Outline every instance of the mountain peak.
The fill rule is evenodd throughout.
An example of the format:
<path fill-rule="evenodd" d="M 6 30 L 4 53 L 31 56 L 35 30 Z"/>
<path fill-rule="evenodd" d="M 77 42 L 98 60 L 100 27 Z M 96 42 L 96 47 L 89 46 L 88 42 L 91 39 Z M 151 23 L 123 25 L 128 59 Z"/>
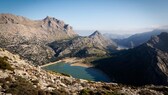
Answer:
<path fill-rule="evenodd" d="M 102 34 L 98 31 L 97 30 L 88 37 L 99 36 L 101 35 L 102 37 Z"/>
<path fill-rule="evenodd" d="M 157 36 L 153 36 L 147 43 L 149 45 L 160 50 L 165 51 L 163 52 L 168 52 L 168 47 L 167 49 L 168 45 L 168 33 L 164 32 L 161 33 L 161 34 Z"/>
<path fill-rule="evenodd" d="M 52 17 L 49 16 L 47 16 L 43 19 L 50 19 Z"/>
<path fill-rule="evenodd" d="M 101 35 L 101 33 L 97 30 L 92 34 L 97 35 Z"/>
<path fill-rule="evenodd" d="M 168 33 L 167 32 L 162 32 L 159 36 L 160 38 L 164 38 L 162 37 L 167 38 L 168 38 Z"/>
<path fill-rule="evenodd" d="M 46 20 L 57 20 L 53 17 L 47 16 L 43 19 Z"/>

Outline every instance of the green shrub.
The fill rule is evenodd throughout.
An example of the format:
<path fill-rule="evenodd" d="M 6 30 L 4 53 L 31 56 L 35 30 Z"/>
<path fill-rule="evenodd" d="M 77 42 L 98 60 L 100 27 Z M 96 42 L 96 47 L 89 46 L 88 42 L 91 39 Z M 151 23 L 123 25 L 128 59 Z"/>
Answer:
<path fill-rule="evenodd" d="M 0 69 L 4 70 L 8 69 L 6 70 L 9 70 L 13 71 L 14 70 L 8 62 L 7 59 L 8 61 L 8 57 L 4 56 L 5 57 L 0 57 Z"/>
<path fill-rule="evenodd" d="M 80 91 L 79 95 L 95 95 L 94 92 L 89 89 L 84 89 Z"/>
<path fill-rule="evenodd" d="M 157 95 L 149 90 L 142 90 L 138 92 L 139 94 L 140 95 Z"/>
<path fill-rule="evenodd" d="M 7 56 L 4 56 L 3 58 L 6 62 L 9 58 Z"/>
<path fill-rule="evenodd" d="M 70 95 L 63 89 L 58 89 L 57 90 L 53 90 L 53 91 L 49 93 L 52 95 Z"/>
<path fill-rule="evenodd" d="M 35 88 L 32 83 L 31 83 L 25 79 L 18 76 L 16 79 L 16 81 L 11 83 L 10 85 L 9 83 L 9 87 L 6 91 L 6 93 L 11 93 L 13 95 L 13 94 L 16 95 L 38 95 L 38 89 Z"/>
<path fill-rule="evenodd" d="M 95 95 L 123 95 L 125 94 L 119 93 L 116 91 L 99 91 L 94 94 Z"/>
<path fill-rule="evenodd" d="M 47 95 L 45 91 L 43 90 L 39 90 L 38 93 L 38 95 Z"/>
<path fill-rule="evenodd" d="M 10 77 L 6 77 L 5 80 L 11 82 L 12 80 L 13 79 L 9 76 Z"/>
<path fill-rule="evenodd" d="M 4 89 L 8 89 L 9 87 L 7 83 L 3 83 L 5 84 L 2 84 L 2 88 Z"/>
<path fill-rule="evenodd" d="M 19 76 L 15 76 L 15 80 L 17 81 L 13 81 L 11 77 L 4 78 L 0 78 L 0 84 L 2 84 L 1 87 L 5 90 L 4 93 L 11 93 L 13 95 L 52 95 L 54 94 L 49 94 L 51 93 L 47 94 L 47 92 L 43 90 L 41 90 L 41 89 L 37 87 L 37 88 L 34 87 L 32 83 L 23 78 Z M 34 82 L 37 83 L 37 81 Z M 7 82 L 8 81 L 10 82 Z"/>
<path fill-rule="evenodd" d="M 32 80 L 31 82 L 35 85 L 36 85 L 40 82 L 37 80 Z"/>
<path fill-rule="evenodd" d="M 63 73 L 59 73 L 64 76 L 70 77 L 71 75 Z"/>
<path fill-rule="evenodd" d="M 111 90 L 110 86 L 103 86 L 101 87 L 107 90 Z"/>
<path fill-rule="evenodd" d="M 0 78 L 0 83 L 4 83 L 2 84 L 6 83 L 6 80 L 4 78 Z"/>
<path fill-rule="evenodd" d="M 80 91 L 79 95 L 123 95 L 125 94 L 121 94 L 116 91 L 111 91 L 103 90 L 93 91 L 89 89 L 84 89 Z"/>
<path fill-rule="evenodd" d="M 47 87 L 51 87 L 54 88 L 56 87 L 52 84 L 48 84 L 50 85 L 47 85 Z"/>

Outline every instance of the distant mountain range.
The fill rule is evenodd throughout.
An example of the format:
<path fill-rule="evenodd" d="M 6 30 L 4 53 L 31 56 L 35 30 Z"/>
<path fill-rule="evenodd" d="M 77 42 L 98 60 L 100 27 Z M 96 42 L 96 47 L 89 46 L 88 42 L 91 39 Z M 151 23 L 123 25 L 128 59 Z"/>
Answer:
<path fill-rule="evenodd" d="M 108 74 L 114 81 L 129 84 L 139 85 L 150 84 L 157 84 L 168 85 L 168 33 L 164 32 L 157 36 L 153 36 L 150 40 L 143 44 L 132 49 L 122 51 L 112 54 L 112 57 L 98 60 L 93 62 L 95 65 L 96 63 L 96 67 L 102 70 Z"/>
<path fill-rule="evenodd" d="M 105 36 L 105 37 L 113 40 L 116 39 L 124 39 L 129 37 L 130 36 L 132 35 L 130 34 L 122 34 L 124 35 L 118 34 L 106 33 L 102 35 Z"/>
<path fill-rule="evenodd" d="M 153 36 L 159 35 L 161 32 L 168 32 L 168 28 L 167 30 L 165 29 L 156 29 L 154 30 L 149 32 L 139 33 L 140 34 L 135 34 L 127 38 L 122 39 L 118 39 L 118 38 L 114 40 L 113 38 L 113 42 L 114 41 L 120 46 L 127 47 L 128 48 L 132 48 L 140 45 L 146 42 Z"/>

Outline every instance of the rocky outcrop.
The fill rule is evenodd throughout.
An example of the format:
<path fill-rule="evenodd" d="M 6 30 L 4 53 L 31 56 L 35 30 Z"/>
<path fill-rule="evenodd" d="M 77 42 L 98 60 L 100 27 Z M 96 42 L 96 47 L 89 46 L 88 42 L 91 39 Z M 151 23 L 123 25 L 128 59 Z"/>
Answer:
<path fill-rule="evenodd" d="M 95 82 L 81 79 L 77 79 L 60 74 L 55 72 L 47 71 L 44 70 L 39 67 L 35 67 L 29 63 L 28 63 L 24 60 L 20 59 L 19 55 L 15 55 L 5 50 L 0 48 L 0 94 L 5 95 L 31 95 L 54 95 L 84 95 L 114 95 L 112 94 L 118 95 L 122 94 L 131 95 L 139 95 L 146 93 L 152 95 L 163 95 L 167 93 L 167 87 L 163 86 L 157 86 L 159 87 L 152 86 L 148 86 L 140 88 L 141 87 L 136 87 L 132 88 L 127 86 L 121 85 L 119 85 L 115 83 L 109 83 Z"/>
<path fill-rule="evenodd" d="M 47 44 L 57 40 L 60 40 L 72 38 L 78 35 L 73 31 L 72 27 L 60 20 L 50 17 L 47 16 L 45 19 L 41 20 L 31 20 L 27 18 L 10 14 L 0 14 L 0 43 L 1 43 L 0 47 L 6 48 L 8 50 L 12 52 L 20 54 L 20 55 L 26 59 L 27 59 L 39 65 L 42 64 L 49 62 L 49 59 L 53 57 L 55 53 L 54 52 Z"/>
<path fill-rule="evenodd" d="M 146 43 L 142 44 L 142 45 L 135 48 L 123 51 L 113 54 L 113 57 L 99 60 L 95 61 L 96 64 L 97 62 L 97 68 L 99 68 L 101 69 L 109 75 L 114 81 L 129 84 L 139 85 L 150 84 L 157 84 L 168 85 L 168 67 L 167 69 L 168 63 L 168 33 L 161 33 L 160 35 L 153 37 Z"/>
<path fill-rule="evenodd" d="M 56 54 L 56 56 L 61 57 L 69 56 L 82 57 L 97 56 L 101 56 L 106 55 L 110 52 L 114 50 L 116 50 L 116 44 L 110 40 L 107 39 L 103 37 L 103 36 L 100 32 L 96 31 L 94 33 L 87 37 L 77 37 L 71 40 L 59 42 L 54 42 L 49 45 L 55 50 Z"/>

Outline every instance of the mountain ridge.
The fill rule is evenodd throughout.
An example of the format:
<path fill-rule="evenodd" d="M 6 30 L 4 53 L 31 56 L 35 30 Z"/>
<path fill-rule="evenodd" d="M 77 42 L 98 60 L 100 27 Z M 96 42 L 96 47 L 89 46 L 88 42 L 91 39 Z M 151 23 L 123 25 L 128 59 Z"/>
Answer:
<path fill-rule="evenodd" d="M 161 34 L 152 38 L 147 42 L 143 44 L 132 49 L 121 51 L 117 53 L 112 54 L 113 57 L 102 59 L 92 62 L 95 64 L 97 64 L 96 67 L 102 70 L 108 74 L 112 79 L 118 82 L 129 84 L 138 85 L 151 84 L 168 85 L 168 80 L 167 82 L 168 76 L 168 70 L 167 66 L 168 61 L 168 57 L 167 52 L 168 54 L 167 47 L 168 49 L 166 42 L 167 44 L 168 38 L 168 33 L 161 33 Z M 107 64 L 102 64 L 102 63 L 106 63 Z M 165 50 L 166 48 L 166 52 Z"/>
<path fill-rule="evenodd" d="M 65 39 L 69 37 L 77 36 L 77 35 L 72 29 L 72 27 L 60 20 L 56 19 L 52 17 L 47 17 L 41 20 L 31 20 L 27 18 L 21 16 L 17 16 L 10 14 L 0 14 L 0 20 L 1 28 L 3 28 L 2 24 L 3 25 L 7 25 L 10 26 L 7 28 L 11 28 L 11 30 L 7 29 L 6 30 L 4 26 L 4 31 L 12 31 L 14 33 L 21 33 L 19 34 L 24 35 L 25 33 L 25 37 L 31 36 L 33 37 L 42 38 L 39 40 L 45 40 L 45 38 L 48 42 L 48 39 L 52 41 L 56 40 Z M 51 39 L 50 39 L 46 36 L 54 37 Z M 22 29 L 18 28 L 21 27 Z M 2 29 L 1 31 L 3 31 Z M 13 27 L 14 26 L 16 27 Z M 22 32 L 23 31 L 25 32 Z"/>
<path fill-rule="evenodd" d="M 55 52 L 47 45 L 49 43 L 57 40 L 61 40 L 73 38 L 77 36 L 79 36 L 73 31 L 72 27 L 62 21 L 59 20 L 52 17 L 47 17 L 41 20 L 31 20 L 27 18 L 10 14 L 0 14 L 0 43 L 1 43 L 0 47 L 5 48 L 11 52 L 20 54 L 22 57 L 31 61 L 36 65 L 44 64 L 49 62 L 52 57 L 54 57 Z"/>
<path fill-rule="evenodd" d="M 108 54 L 108 52 L 112 50 L 116 50 L 116 48 L 117 48 L 115 43 L 110 40 L 109 40 L 104 37 L 103 36 L 100 32 L 96 31 L 95 32 L 88 36 L 82 37 L 77 37 L 73 39 L 68 41 L 58 42 L 51 43 L 50 45 L 55 51 L 58 57 L 59 56 L 69 56 L 82 57 L 95 56 L 99 56 Z"/>
<path fill-rule="evenodd" d="M 148 41 L 148 39 L 149 41 L 151 37 L 154 36 L 158 35 L 163 32 L 167 32 L 168 30 L 162 29 L 156 29 L 148 32 L 140 33 L 139 33 L 132 35 L 127 38 L 121 39 L 116 39 L 114 40 L 118 45 L 130 48 L 133 48 L 138 46 Z"/>

